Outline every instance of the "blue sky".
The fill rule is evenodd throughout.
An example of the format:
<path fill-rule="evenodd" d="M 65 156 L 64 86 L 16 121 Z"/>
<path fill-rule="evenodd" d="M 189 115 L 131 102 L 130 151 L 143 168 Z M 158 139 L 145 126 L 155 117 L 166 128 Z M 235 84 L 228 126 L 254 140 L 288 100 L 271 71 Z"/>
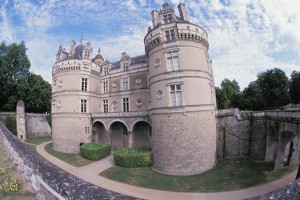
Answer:
<path fill-rule="evenodd" d="M 160 8 L 162 2 L 169 2 L 175 9 L 180 1 L 187 5 L 191 22 L 199 25 L 205 29 L 209 35 L 210 51 L 210 59 L 212 59 L 216 86 L 225 78 L 236 79 L 242 88 L 246 87 L 250 81 L 255 80 L 258 73 L 276 67 L 283 69 L 289 77 L 293 70 L 300 70 L 300 0 L 251 0 L 247 1 L 239 0 L 150 0 L 32 0 L 0 0 L 0 40 L 8 43 L 25 41 L 28 49 L 27 53 L 31 62 L 31 71 L 44 77 L 47 81 L 51 82 L 51 68 L 54 63 L 57 50 L 61 44 L 68 50 L 70 41 L 74 40 L 78 43 L 82 35 L 84 42 L 91 42 L 95 56 L 99 47 L 104 58 L 113 61 L 119 59 L 124 51 L 133 56 L 144 54 L 143 38 L 147 31 L 147 27 L 151 25 L 151 10 Z"/>

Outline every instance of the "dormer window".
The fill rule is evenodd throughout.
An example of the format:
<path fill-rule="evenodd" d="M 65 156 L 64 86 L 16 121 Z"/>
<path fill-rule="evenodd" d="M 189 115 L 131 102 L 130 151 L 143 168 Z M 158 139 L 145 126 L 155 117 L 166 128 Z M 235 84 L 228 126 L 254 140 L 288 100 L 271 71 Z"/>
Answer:
<path fill-rule="evenodd" d="M 106 68 L 108 67 L 104 68 L 104 75 L 108 75 L 108 68 Z"/>
<path fill-rule="evenodd" d="M 172 14 L 166 14 L 168 15 L 163 15 L 164 24 L 167 24 L 173 22 L 173 19 Z"/>
<path fill-rule="evenodd" d="M 176 40 L 175 39 L 175 33 L 174 29 L 170 30 L 169 30 L 165 32 L 166 37 L 166 41 L 168 42 Z"/>
<path fill-rule="evenodd" d="M 123 63 L 123 70 L 126 71 L 128 70 L 128 63 Z"/>

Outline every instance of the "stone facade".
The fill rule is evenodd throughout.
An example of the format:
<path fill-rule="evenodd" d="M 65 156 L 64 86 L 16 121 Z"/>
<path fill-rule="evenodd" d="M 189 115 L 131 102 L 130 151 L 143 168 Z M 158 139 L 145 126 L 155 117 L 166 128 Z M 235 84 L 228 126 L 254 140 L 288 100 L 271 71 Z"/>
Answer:
<path fill-rule="evenodd" d="M 20 140 L 22 140 L 22 141 L 27 139 L 25 123 L 25 106 L 23 101 L 21 100 L 20 99 L 17 103 L 16 112 L 16 121 L 17 135 Z"/>
<path fill-rule="evenodd" d="M 128 147 L 151 147 L 154 154 L 154 168 L 164 173 L 183 175 L 190 175 L 205 171 L 213 167 L 216 161 L 216 120 L 215 116 L 216 102 L 212 68 L 208 53 L 208 35 L 203 28 L 188 21 L 188 13 L 185 4 L 178 4 L 179 16 L 175 16 L 175 11 L 169 4 L 164 3 L 159 11 L 152 11 L 152 17 L 153 27 L 149 29 L 144 39 L 145 55 L 132 57 L 123 51 L 120 60 L 113 62 L 104 59 L 99 48 L 97 56 L 93 57 L 93 50 L 90 43 L 83 44 L 72 41 L 68 52 L 60 45 L 56 57 L 56 62 L 52 68 L 53 83 L 52 90 L 52 124 L 53 148 L 59 151 L 71 153 L 78 152 L 82 143 L 94 141 L 112 144 L 113 149 Z"/>

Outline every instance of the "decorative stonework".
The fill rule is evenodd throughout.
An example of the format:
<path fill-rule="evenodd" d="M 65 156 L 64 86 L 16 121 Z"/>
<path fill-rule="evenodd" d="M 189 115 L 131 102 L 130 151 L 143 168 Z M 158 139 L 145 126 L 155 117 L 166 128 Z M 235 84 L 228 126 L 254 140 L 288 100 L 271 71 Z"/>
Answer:
<path fill-rule="evenodd" d="M 160 59 L 156 59 L 154 65 L 156 66 L 154 67 L 159 67 L 160 65 Z"/>
<path fill-rule="evenodd" d="M 57 101 L 57 107 L 59 107 L 59 109 L 62 105 L 61 101 Z"/>
<path fill-rule="evenodd" d="M 142 81 L 141 78 L 137 78 L 135 81 L 135 82 L 137 85 L 141 84 Z"/>
<path fill-rule="evenodd" d="M 112 105 L 115 109 L 117 106 L 117 101 L 113 101 L 112 104 Z"/>
<path fill-rule="evenodd" d="M 118 82 L 113 82 L 112 85 L 113 88 L 116 88 L 118 84 L 116 83 Z"/>
<path fill-rule="evenodd" d="M 60 80 L 57 85 L 60 87 L 64 86 L 63 85 L 63 80 Z"/>
<path fill-rule="evenodd" d="M 163 98 L 163 94 L 161 90 L 158 91 L 156 97 L 157 95 L 157 99 L 161 100 Z"/>
<path fill-rule="evenodd" d="M 143 103 L 141 99 L 138 99 L 136 102 L 136 104 L 138 107 L 142 106 Z"/>

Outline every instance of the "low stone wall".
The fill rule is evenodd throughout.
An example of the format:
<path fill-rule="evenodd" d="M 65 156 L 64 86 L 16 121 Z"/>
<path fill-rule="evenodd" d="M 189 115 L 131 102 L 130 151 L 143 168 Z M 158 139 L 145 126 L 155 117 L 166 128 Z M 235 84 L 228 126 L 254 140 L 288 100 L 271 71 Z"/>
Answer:
<path fill-rule="evenodd" d="M 27 113 L 25 114 L 25 118 L 26 134 L 28 138 L 30 138 L 38 136 L 51 135 L 51 128 L 47 120 L 47 117 L 52 115 L 50 114 L 39 114 Z M 11 116 L 16 117 L 16 113 L 14 112 L 0 112 L 0 121 L 4 124 L 5 124 L 5 120 L 7 116 Z"/>
<path fill-rule="evenodd" d="M 12 134 L 7 129 L 0 121 L 0 142 L 6 150 L 11 160 L 14 164 L 16 169 L 22 177 L 24 177 L 37 192 L 37 199 L 84 199 L 121 199 L 125 200 L 136 199 L 136 198 L 124 195 L 101 188 L 86 182 L 64 171 L 46 160 L 37 154 L 25 147 L 25 145 Z"/>

